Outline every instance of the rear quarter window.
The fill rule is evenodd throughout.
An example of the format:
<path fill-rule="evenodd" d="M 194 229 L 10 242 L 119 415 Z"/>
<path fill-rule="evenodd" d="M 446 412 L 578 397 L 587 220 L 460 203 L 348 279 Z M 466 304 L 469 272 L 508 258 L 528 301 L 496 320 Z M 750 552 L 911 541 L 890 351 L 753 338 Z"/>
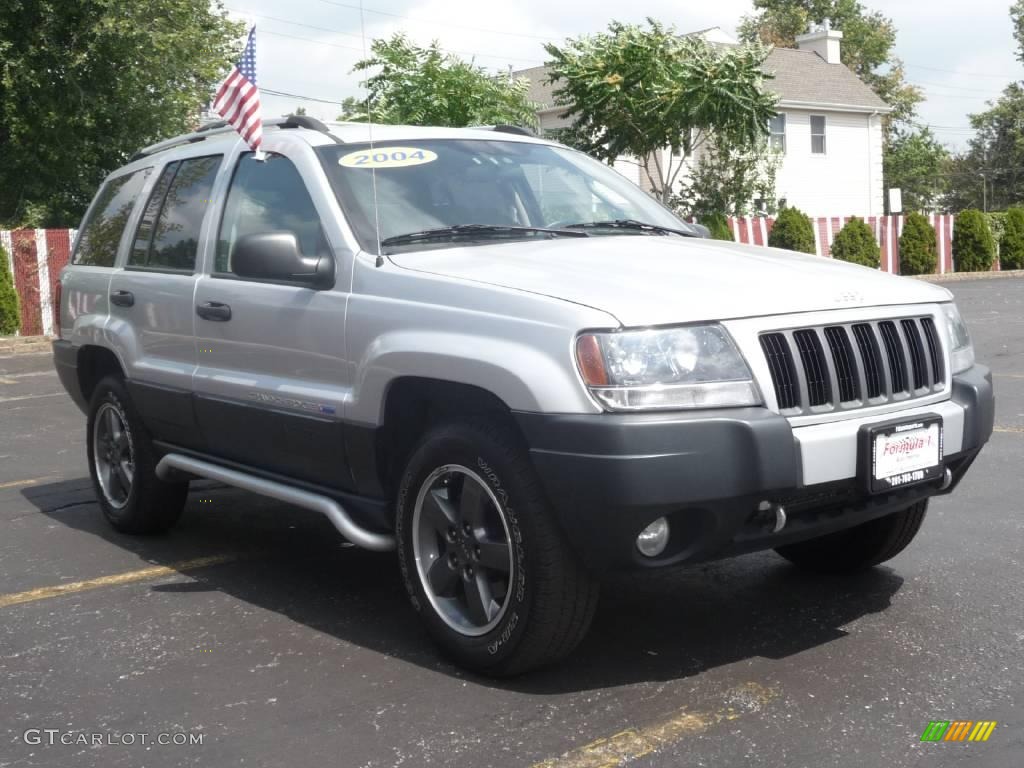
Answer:
<path fill-rule="evenodd" d="M 81 229 L 72 262 L 77 265 L 90 266 L 112 267 L 115 261 L 119 244 L 128 220 L 151 169 L 146 168 L 108 180 L 100 190 Z"/>

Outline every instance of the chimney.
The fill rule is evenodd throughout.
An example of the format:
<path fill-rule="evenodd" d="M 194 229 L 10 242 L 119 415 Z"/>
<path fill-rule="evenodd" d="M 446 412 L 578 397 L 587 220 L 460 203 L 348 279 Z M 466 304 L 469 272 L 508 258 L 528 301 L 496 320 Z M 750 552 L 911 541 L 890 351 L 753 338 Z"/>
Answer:
<path fill-rule="evenodd" d="M 840 31 L 831 29 L 827 19 L 818 29 L 812 30 L 805 34 L 796 37 L 797 46 L 800 50 L 811 51 L 815 53 L 829 64 L 840 64 L 840 45 L 844 34 Z"/>

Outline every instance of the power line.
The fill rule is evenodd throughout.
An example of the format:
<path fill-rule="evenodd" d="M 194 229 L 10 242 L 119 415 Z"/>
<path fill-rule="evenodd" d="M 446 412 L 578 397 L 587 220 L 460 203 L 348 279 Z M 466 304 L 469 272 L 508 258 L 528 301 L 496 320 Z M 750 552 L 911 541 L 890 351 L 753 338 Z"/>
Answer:
<path fill-rule="evenodd" d="M 361 36 L 335 29 L 292 21 L 250 12 L 229 8 L 233 12 L 273 21 L 351 37 L 359 38 Z M 518 61 L 535 64 L 543 64 L 541 61 L 522 57 L 480 53 L 476 52 L 441 48 L 445 53 L 484 58 L 491 58 L 506 61 Z M 272 30 L 260 29 L 263 33 L 310 42 L 337 48 L 362 51 L 362 47 L 352 46 L 347 46 L 314 38 L 288 34 Z"/>
<path fill-rule="evenodd" d="M 300 100 L 323 103 L 338 106 L 343 106 L 344 102 L 316 97 L 307 96 L 260 87 L 261 93 L 282 97 L 302 99 Z"/>
<path fill-rule="evenodd" d="M 990 78 L 1003 80 L 1005 82 L 1013 80 L 1013 77 L 1005 74 L 985 73 L 978 73 L 945 69 L 912 63 L 910 62 L 903 62 L 908 66 L 920 69 L 959 75 Z"/>
<path fill-rule="evenodd" d="M 555 42 L 552 38 L 524 33 L 505 31 L 458 24 L 445 21 L 435 21 L 411 17 L 407 15 L 375 10 L 366 8 L 364 12 L 374 14 L 403 19 L 417 23 L 425 23 L 450 28 L 458 28 L 472 31 L 540 40 L 546 42 Z M 360 10 L 360 6 L 329 0 L 316 0 L 328 5 L 356 10 Z"/>

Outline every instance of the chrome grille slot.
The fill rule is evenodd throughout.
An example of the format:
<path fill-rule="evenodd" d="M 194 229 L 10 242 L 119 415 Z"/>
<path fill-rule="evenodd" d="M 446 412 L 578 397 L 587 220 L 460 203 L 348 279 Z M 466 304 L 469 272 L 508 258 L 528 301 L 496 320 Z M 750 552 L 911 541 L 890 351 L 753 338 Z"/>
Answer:
<path fill-rule="evenodd" d="M 857 344 L 864 371 L 868 398 L 872 399 L 882 397 L 885 393 L 884 365 L 876 336 L 871 326 L 864 324 L 857 324 L 852 327 Z"/>
<path fill-rule="evenodd" d="M 760 336 L 760 342 L 768 363 L 774 388 L 777 396 L 778 406 L 781 410 L 785 410 L 799 407 L 800 403 L 799 388 L 797 382 L 797 377 L 792 354 L 785 336 L 780 333 L 771 333 Z"/>
<path fill-rule="evenodd" d="M 894 322 L 886 321 L 878 324 L 879 329 L 887 355 L 889 377 L 892 395 L 908 391 L 908 384 L 906 359 L 903 352 L 903 346 Z"/>
<path fill-rule="evenodd" d="M 901 323 L 910 354 L 911 365 L 914 389 L 919 390 L 929 386 L 929 372 L 922 341 L 916 321 L 911 319 L 903 319 Z"/>
<path fill-rule="evenodd" d="M 830 403 L 830 384 L 827 365 L 821 343 L 815 330 L 803 329 L 794 332 L 793 337 L 799 352 L 805 376 L 808 392 L 809 406 L 821 406 Z"/>
<path fill-rule="evenodd" d="M 840 396 L 840 402 L 845 403 L 860 400 L 860 383 L 855 366 L 853 352 L 846 329 L 840 326 L 831 326 L 824 329 L 826 339 L 828 342 L 833 359 Z"/>
<path fill-rule="evenodd" d="M 921 318 L 921 323 L 926 339 L 932 366 L 932 373 L 934 384 L 940 384 L 945 381 L 942 351 L 934 321 L 929 317 Z"/>
<path fill-rule="evenodd" d="M 758 337 L 768 366 L 779 412 L 788 417 L 851 410 L 923 398 L 943 391 L 946 379 L 942 347 L 935 321 L 929 316 L 826 325 L 764 332 Z"/>

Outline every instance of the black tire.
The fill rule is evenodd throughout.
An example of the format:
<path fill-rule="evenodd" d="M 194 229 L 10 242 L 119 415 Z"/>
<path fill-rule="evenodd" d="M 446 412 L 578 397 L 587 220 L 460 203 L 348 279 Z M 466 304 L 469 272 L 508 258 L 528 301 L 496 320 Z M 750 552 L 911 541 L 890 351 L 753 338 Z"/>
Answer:
<path fill-rule="evenodd" d="M 801 568 L 820 573 L 836 573 L 855 572 L 875 566 L 891 559 L 904 550 L 912 541 L 922 526 L 928 506 L 927 498 L 903 510 L 862 524 L 850 529 L 803 542 L 777 548 L 777 553 Z"/>
<path fill-rule="evenodd" d="M 429 430 L 409 459 L 398 489 L 396 529 L 400 569 L 413 605 L 444 654 L 463 667 L 495 677 L 515 676 L 567 656 L 585 636 L 596 609 L 599 587 L 583 568 L 552 517 L 539 480 L 517 433 L 483 416 L 463 423 L 446 423 Z M 421 521 L 427 501 L 420 502 L 417 516 L 418 499 L 425 499 L 432 482 L 447 486 L 452 477 L 452 494 L 461 477 L 462 487 L 456 501 L 460 514 L 466 483 L 473 481 L 490 493 L 475 492 L 493 521 L 499 514 L 505 528 L 492 538 L 507 536 L 505 543 L 509 567 L 501 611 L 492 620 L 492 629 L 487 622 L 459 631 L 450 624 L 428 594 L 423 571 L 454 558 L 457 545 L 444 540 Z M 416 560 L 414 518 L 422 541 L 438 540 L 440 554 Z M 454 580 L 453 596 L 434 599 L 457 605 L 460 588 L 465 603 L 473 579 Z M 464 575 L 464 566 L 452 566 L 454 573 Z M 468 629 L 482 634 L 467 636 Z M 443 479 L 432 480 L 441 471 Z"/>
<path fill-rule="evenodd" d="M 133 403 L 123 380 L 117 376 L 107 376 L 98 383 L 91 399 L 87 427 L 87 446 L 90 474 L 101 509 L 111 525 L 120 532 L 136 534 L 152 534 L 165 532 L 175 524 L 180 516 L 188 494 L 188 482 L 167 483 L 155 475 L 157 457 L 151 439 Z M 130 455 L 131 479 L 125 482 L 123 473 L 116 470 L 101 481 L 102 465 L 123 465 L 120 460 L 111 461 L 106 448 L 116 441 L 104 441 L 102 437 L 107 428 L 97 422 L 111 417 L 120 419 L 124 437 L 116 442 L 120 445 L 127 445 Z M 101 462 L 97 463 L 97 429 L 100 433 Z"/>

